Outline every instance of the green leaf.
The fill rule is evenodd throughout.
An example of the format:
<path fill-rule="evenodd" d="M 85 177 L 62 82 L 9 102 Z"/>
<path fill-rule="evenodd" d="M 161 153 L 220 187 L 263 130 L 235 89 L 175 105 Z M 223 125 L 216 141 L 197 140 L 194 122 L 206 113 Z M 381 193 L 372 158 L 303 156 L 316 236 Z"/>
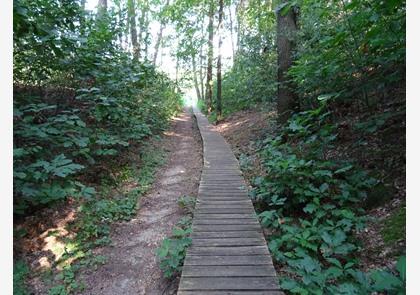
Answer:
<path fill-rule="evenodd" d="M 398 260 L 396 266 L 397 271 L 399 272 L 400 277 L 404 282 L 406 279 L 406 256 L 401 256 Z"/>

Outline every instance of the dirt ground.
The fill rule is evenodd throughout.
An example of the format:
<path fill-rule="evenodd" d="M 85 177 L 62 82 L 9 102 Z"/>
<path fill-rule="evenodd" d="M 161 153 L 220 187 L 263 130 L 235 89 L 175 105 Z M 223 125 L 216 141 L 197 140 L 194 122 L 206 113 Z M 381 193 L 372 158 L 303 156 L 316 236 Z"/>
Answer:
<path fill-rule="evenodd" d="M 177 204 L 177 199 L 183 195 L 197 196 L 198 186 L 202 165 L 201 144 L 199 134 L 192 116 L 189 112 L 185 111 L 174 120 L 170 129 L 165 134 L 163 143 L 169 152 L 167 162 L 157 175 L 154 185 L 147 195 L 140 199 L 140 208 L 136 217 L 129 222 L 119 224 L 113 227 L 111 236 L 112 242 L 110 246 L 99 249 L 95 253 L 107 256 L 107 263 L 96 270 L 88 271 L 83 274 L 83 280 L 87 284 L 83 294 L 99 294 L 103 295 L 128 294 L 175 294 L 178 286 L 178 279 L 170 280 L 164 279 L 162 273 L 159 268 L 155 253 L 163 238 L 171 233 L 172 228 L 182 215 L 182 211 Z"/>

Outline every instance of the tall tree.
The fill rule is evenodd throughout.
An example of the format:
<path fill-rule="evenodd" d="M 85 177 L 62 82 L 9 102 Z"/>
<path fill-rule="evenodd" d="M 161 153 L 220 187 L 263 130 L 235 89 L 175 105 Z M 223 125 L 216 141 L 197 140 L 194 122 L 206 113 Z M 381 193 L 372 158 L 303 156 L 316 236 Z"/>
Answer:
<path fill-rule="evenodd" d="M 136 18 L 136 9 L 135 5 L 134 0 L 128 0 L 127 4 L 128 8 L 128 14 L 130 30 L 132 47 L 133 49 L 133 56 L 135 59 L 139 59 L 140 55 L 140 50 L 138 41 L 137 37 Z"/>
<path fill-rule="evenodd" d="M 245 8 L 245 0 L 240 0 L 236 7 L 237 26 L 237 51 L 239 52 L 241 48 L 241 41 L 242 23 L 242 15 Z"/>
<path fill-rule="evenodd" d="M 200 68 L 199 72 L 200 78 L 200 85 L 202 97 L 203 100 L 205 95 L 204 90 L 204 75 L 205 61 L 205 57 L 203 53 L 204 42 L 200 42 L 200 52 L 199 50 Z M 201 34 L 200 38 L 203 40 L 205 40 L 205 35 L 204 30 L 205 26 L 204 24 L 204 20 L 202 21 L 201 30 Z"/>
<path fill-rule="evenodd" d="M 98 1 L 97 10 L 99 18 L 102 18 L 103 16 L 107 11 L 107 6 L 108 8 L 107 1 L 108 0 L 100 0 Z"/>
<path fill-rule="evenodd" d="M 167 8 L 169 4 L 169 0 L 167 0 L 165 4 L 165 6 L 163 6 L 160 12 L 160 26 L 157 40 L 155 45 L 155 49 L 153 57 L 153 65 L 156 65 L 156 61 L 159 51 L 159 47 L 161 46 L 163 34 L 163 30 L 165 29 L 166 23 L 166 17 L 164 14 L 165 9 Z"/>
<path fill-rule="evenodd" d="M 193 76 L 194 86 L 196 90 L 197 99 L 200 100 L 202 100 L 201 93 L 200 94 L 200 89 L 197 76 L 196 56 L 196 54 L 195 53 L 193 54 L 192 55 L 192 60 L 193 72 Z"/>
<path fill-rule="evenodd" d="M 281 5 L 275 10 L 276 14 L 277 24 L 276 28 L 277 58 L 277 80 L 278 84 L 277 89 L 277 112 L 281 121 L 287 118 L 292 106 L 294 96 L 287 82 L 286 74 L 292 63 L 292 41 L 297 29 L 293 7 Z"/>
<path fill-rule="evenodd" d="M 230 31 L 231 39 L 232 53 L 232 57 L 233 59 L 235 55 L 234 38 L 234 34 L 233 32 L 234 28 L 232 14 L 231 7 L 229 4 L 228 9 L 229 13 Z"/>
<path fill-rule="evenodd" d="M 224 4 L 223 0 L 219 0 L 218 24 L 218 35 L 219 39 L 218 46 L 218 50 L 217 71 L 217 91 L 216 106 L 217 118 L 218 122 L 221 118 L 222 112 L 222 83 L 221 64 L 222 55 L 221 53 L 222 41 L 222 37 L 223 15 L 223 8 Z"/>
<path fill-rule="evenodd" d="M 207 111 L 210 113 L 212 110 L 212 99 L 213 93 L 212 89 L 213 85 L 212 76 L 213 54 L 213 33 L 214 27 L 213 29 L 214 13 L 214 5 L 213 0 L 210 0 L 209 2 L 208 19 L 209 17 L 208 30 L 208 56 L 207 71 L 206 94 Z"/>
<path fill-rule="evenodd" d="M 165 26 L 161 21 L 159 31 L 156 43 L 155 44 L 153 59 L 153 65 L 156 65 L 157 56 L 158 56 L 159 49 L 163 34 L 163 31 Z"/>

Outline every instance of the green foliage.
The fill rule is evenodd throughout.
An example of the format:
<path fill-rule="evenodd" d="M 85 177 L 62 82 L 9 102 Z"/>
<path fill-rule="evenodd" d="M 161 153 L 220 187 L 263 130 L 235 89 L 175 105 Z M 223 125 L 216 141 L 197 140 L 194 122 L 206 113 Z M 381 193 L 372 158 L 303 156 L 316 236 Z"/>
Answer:
<path fill-rule="evenodd" d="M 353 234 L 363 229 L 365 219 L 360 205 L 367 197 L 372 188 L 377 185 L 377 180 L 358 168 L 354 163 L 333 161 L 326 157 L 336 138 L 336 128 L 331 123 L 330 114 L 326 111 L 325 104 L 321 104 L 320 108 L 295 114 L 284 126 L 277 137 L 265 139 L 259 152 L 264 169 L 264 176 L 258 177 L 254 180 L 255 189 L 253 193 L 259 213 L 259 217 L 263 226 L 272 230 L 268 246 L 274 258 L 290 276 L 281 278 L 281 287 L 291 293 L 304 294 L 366 294 L 370 291 L 383 289 L 390 292 L 403 290 L 404 286 L 399 280 L 388 281 L 390 285 L 385 285 L 386 277 L 393 276 L 385 271 L 375 272 L 370 276 L 357 269 L 357 252 L 361 247 Z"/>
<path fill-rule="evenodd" d="M 364 1 L 358 0 L 349 2 L 343 1 L 308 1 L 302 0 L 298 1 L 299 13 L 298 19 L 299 29 L 296 44 L 295 62 L 289 72 L 290 76 L 297 85 L 297 90 L 305 104 L 310 105 L 316 104 L 316 97 L 327 94 L 339 93 L 339 97 L 343 99 L 358 99 L 369 105 L 370 96 L 386 92 L 388 88 L 404 80 L 405 72 L 405 1 Z"/>
<path fill-rule="evenodd" d="M 189 237 L 192 231 L 192 218 L 188 216 L 181 219 L 177 224 L 172 231 L 172 235 L 168 238 L 164 238 L 160 247 L 157 249 L 156 254 L 158 258 L 160 267 L 163 272 L 165 277 L 168 278 L 172 277 L 179 273 L 182 269 L 184 259 L 185 259 L 187 249 L 191 244 L 193 240 Z"/>
<path fill-rule="evenodd" d="M 401 207 L 401 208 L 397 210 L 390 216 L 386 219 L 384 223 L 384 227 L 381 232 L 383 238 L 385 243 L 389 244 L 397 242 L 401 240 L 405 239 L 406 221 L 406 211 L 405 207 Z"/>
<path fill-rule="evenodd" d="M 387 271 L 383 270 L 379 270 L 373 271 L 370 275 L 371 278 L 373 282 L 372 290 L 380 292 L 387 292 L 387 294 L 396 294 L 401 295 L 406 294 L 405 290 L 406 286 L 406 256 L 401 256 L 398 260 L 396 265 L 396 269 L 399 275 L 397 276 Z"/>
<path fill-rule="evenodd" d="M 184 195 L 186 196 L 181 196 L 178 200 L 178 205 L 188 213 L 191 214 L 193 214 L 196 202 L 196 198 L 194 197 L 188 196 Z"/>
<path fill-rule="evenodd" d="M 24 295 L 29 294 L 29 293 L 25 285 L 25 279 L 29 273 L 29 269 L 27 265 L 24 261 L 20 260 L 19 260 L 15 262 L 14 261 L 13 270 L 13 294 L 16 295 Z"/>
<path fill-rule="evenodd" d="M 252 43 L 249 43 L 247 49 L 243 49 L 235 58 L 235 62 L 232 68 L 227 71 L 223 76 L 222 87 L 223 98 L 222 102 L 223 106 L 223 111 L 225 116 L 235 111 L 244 109 L 255 108 L 255 104 L 272 104 L 276 97 L 276 57 L 273 51 L 262 54 L 258 51 L 262 49 L 260 40 L 253 40 Z"/>
<path fill-rule="evenodd" d="M 182 97 L 174 92 L 175 85 L 166 75 L 156 72 L 155 68 L 133 59 L 117 45 L 116 41 L 121 28 L 112 11 L 109 16 L 99 20 L 85 13 L 76 1 L 67 2 L 38 0 L 34 1 L 20 0 L 14 2 L 14 203 L 15 212 L 21 214 L 27 210 L 71 197 L 91 198 L 96 191 L 86 184 L 85 174 L 100 167 L 105 162 L 113 161 L 134 142 L 139 142 L 165 128 L 170 117 L 180 109 Z"/>

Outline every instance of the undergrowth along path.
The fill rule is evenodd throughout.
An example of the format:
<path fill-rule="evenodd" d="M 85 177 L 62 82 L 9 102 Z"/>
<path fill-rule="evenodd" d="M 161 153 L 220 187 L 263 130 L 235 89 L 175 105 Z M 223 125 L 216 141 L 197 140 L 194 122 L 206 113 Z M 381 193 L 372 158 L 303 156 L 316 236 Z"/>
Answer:
<path fill-rule="evenodd" d="M 194 122 L 191 113 L 185 111 L 173 120 L 171 128 L 165 133 L 162 143 L 168 151 L 168 159 L 166 164 L 158 174 L 150 192 L 140 200 L 140 208 L 135 218 L 128 222 L 122 223 L 114 227 L 111 235 L 112 245 L 101 249 L 97 254 L 105 255 L 108 259 L 106 264 L 85 274 L 86 288 L 83 293 L 92 295 L 97 294 L 105 295 L 124 294 L 172 294 L 176 292 L 177 282 L 164 279 L 157 262 L 155 252 L 164 237 L 169 235 L 172 228 L 183 214 L 177 203 L 178 198 L 183 195 L 196 195 L 201 168 L 201 144 L 199 138 L 198 131 L 194 129 Z"/>
<path fill-rule="evenodd" d="M 282 294 L 279 289 L 277 276 L 260 226 L 251 201 L 248 196 L 245 182 L 240 171 L 238 162 L 229 146 L 224 139 L 208 121 L 205 116 L 195 108 L 194 112 L 202 138 L 204 163 L 193 221 L 192 244 L 187 253 L 178 290 L 178 295 L 197 294 Z"/>

